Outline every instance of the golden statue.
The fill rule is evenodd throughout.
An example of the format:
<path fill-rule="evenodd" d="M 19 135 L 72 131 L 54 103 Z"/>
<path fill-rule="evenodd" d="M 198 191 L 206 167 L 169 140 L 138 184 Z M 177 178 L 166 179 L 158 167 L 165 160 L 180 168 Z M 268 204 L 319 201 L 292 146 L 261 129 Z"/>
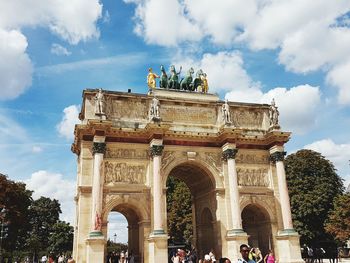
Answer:
<path fill-rule="evenodd" d="M 204 93 L 208 93 L 208 82 L 206 76 L 207 76 L 206 73 L 204 73 L 201 75 L 200 76 L 202 83 L 201 87 L 202 85 L 202 92 Z"/>
<path fill-rule="evenodd" d="M 147 83 L 150 91 L 151 90 L 156 88 L 156 78 L 158 78 L 160 77 L 156 74 L 152 72 L 152 68 L 149 68 L 149 72 L 147 76 Z"/>

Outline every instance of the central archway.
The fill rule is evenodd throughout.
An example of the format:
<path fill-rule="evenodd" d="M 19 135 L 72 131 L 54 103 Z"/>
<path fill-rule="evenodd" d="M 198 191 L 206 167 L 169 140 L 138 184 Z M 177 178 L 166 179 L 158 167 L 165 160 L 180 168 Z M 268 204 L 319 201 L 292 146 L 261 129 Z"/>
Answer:
<path fill-rule="evenodd" d="M 212 248 L 215 252 L 219 257 L 221 254 L 220 242 L 215 242 L 220 239 L 220 234 L 217 230 L 217 221 L 215 213 L 217 208 L 215 191 L 215 182 L 213 177 L 208 170 L 203 168 L 199 163 L 189 161 L 179 164 L 170 171 L 167 178 L 174 177 L 180 180 L 186 184 L 191 193 L 192 199 L 192 213 L 193 235 L 191 244 L 196 248 L 199 257 L 203 258 L 205 254 L 209 253 Z"/>
<path fill-rule="evenodd" d="M 267 211 L 263 207 L 253 204 L 249 204 L 243 209 L 242 214 L 242 221 L 243 229 L 248 235 L 248 242 L 250 246 L 257 248 L 257 247 L 262 251 L 263 255 L 267 254 L 269 249 L 273 249 L 273 243 L 271 225 L 271 220 L 269 215 Z"/>

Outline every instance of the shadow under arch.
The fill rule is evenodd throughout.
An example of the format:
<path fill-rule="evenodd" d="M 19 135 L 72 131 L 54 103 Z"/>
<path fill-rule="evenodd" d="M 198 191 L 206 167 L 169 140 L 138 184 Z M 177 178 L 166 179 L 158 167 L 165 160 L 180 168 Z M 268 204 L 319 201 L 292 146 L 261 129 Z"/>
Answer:
<path fill-rule="evenodd" d="M 103 213 L 103 220 L 105 226 L 108 227 L 108 217 L 111 212 L 117 212 L 123 215 L 126 219 L 128 223 L 128 251 L 133 253 L 137 262 L 142 262 L 143 255 L 143 251 L 142 247 L 144 242 L 143 237 L 144 230 L 145 224 L 149 223 L 149 213 L 143 203 L 139 200 L 129 196 L 127 198 L 118 195 L 112 198 L 107 203 L 104 208 Z M 107 232 L 107 227 L 105 230 L 105 235 Z"/>
<path fill-rule="evenodd" d="M 246 205 L 243 209 L 241 214 L 242 220 L 242 225 L 243 229 L 248 235 L 248 242 L 251 247 L 259 248 L 263 255 L 267 254 L 269 249 L 273 249 L 273 243 L 271 221 L 271 217 L 268 211 L 261 205 L 257 203 L 251 203 Z"/>
<path fill-rule="evenodd" d="M 193 233 L 193 239 L 192 244 L 196 247 L 199 257 L 202 258 L 213 249 L 217 252 L 217 255 L 221 255 L 221 243 L 215 241 L 220 240 L 220 231 L 215 212 L 217 208 L 216 193 L 217 184 L 222 185 L 218 172 L 212 170 L 215 169 L 208 166 L 205 162 L 197 160 L 189 160 L 186 158 L 181 158 L 171 163 L 163 172 L 164 187 L 165 189 L 167 179 L 171 176 L 181 180 L 186 184 L 190 191 L 192 196 L 192 211 Z"/>

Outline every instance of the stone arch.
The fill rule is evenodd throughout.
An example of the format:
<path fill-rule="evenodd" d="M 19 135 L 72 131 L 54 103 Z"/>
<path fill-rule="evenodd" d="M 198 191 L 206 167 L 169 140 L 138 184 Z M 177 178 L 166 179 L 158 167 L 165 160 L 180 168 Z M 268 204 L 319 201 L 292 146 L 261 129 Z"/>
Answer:
<path fill-rule="evenodd" d="M 106 202 L 102 214 L 104 225 L 104 233 L 107 234 L 107 227 L 108 215 L 112 212 L 118 212 L 123 215 L 124 215 L 128 223 L 128 250 L 133 252 L 134 255 L 138 262 L 143 262 L 144 258 L 144 239 L 145 233 L 149 232 L 148 228 L 150 223 L 150 209 L 147 210 L 148 204 L 148 198 L 141 198 L 141 196 L 123 195 L 118 194 L 118 195 L 106 195 Z"/>
<path fill-rule="evenodd" d="M 259 198 L 259 199 L 254 196 L 243 196 L 242 198 L 241 196 L 240 204 L 241 212 L 242 212 L 244 208 L 251 204 L 253 204 L 262 209 L 266 211 L 267 214 L 271 221 L 272 222 L 276 222 L 277 218 L 276 219 L 276 214 L 274 208 L 274 204 L 271 199 L 271 202 L 267 202 L 266 200 L 262 199 Z"/>
<path fill-rule="evenodd" d="M 241 213 L 243 230 L 248 234 L 248 242 L 250 246 L 255 247 L 259 247 L 264 256 L 273 246 L 273 241 L 271 221 L 271 217 L 269 211 L 256 202 L 254 203 L 250 203 L 244 206 Z"/>
<path fill-rule="evenodd" d="M 221 178 L 220 177 L 220 173 L 213 167 L 209 165 L 204 161 L 199 158 L 197 158 L 194 160 L 189 160 L 188 158 L 181 157 L 177 158 L 176 158 L 166 166 L 162 173 L 163 181 L 162 180 L 163 186 L 164 188 L 166 184 L 166 181 L 171 172 L 177 167 L 187 165 L 195 167 L 204 172 L 205 175 L 209 177 L 214 188 L 219 188 L 223 187 L 223 182 Z"/>

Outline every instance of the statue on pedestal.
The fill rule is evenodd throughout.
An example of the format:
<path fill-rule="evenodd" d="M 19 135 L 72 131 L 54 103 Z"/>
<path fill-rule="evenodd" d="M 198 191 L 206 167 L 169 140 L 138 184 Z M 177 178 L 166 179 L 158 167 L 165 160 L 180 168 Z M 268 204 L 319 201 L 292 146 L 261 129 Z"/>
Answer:
<path fill-rule="evenodd" d="M 100 116 L 105 115 L 105 100 L 104 95 L 102 89 L 99 89 L 95 96 L 94 101 L 95 99 L 95 115 L 99 115 Z"/>
<path fill-rule="evenodd" d="M 160 78 L 159 77 L 157 74 L 153 73 L 152 68 L 149 68 L 149 72 L 147 76 L 147 82 L 149 90 L 151 91 L 156 88 L 156 78 Z"/>
<path fill-rule="evenodd" d="M 225 102 L 222 106 L 222 115 L 223 121 L 225 125 L 231 125 L 232 123 L 230 113 L 230 107 L 228 103 L 228 102 L 227 98 Z"/>
<path fill-rule="evenodd" d="M 154 99 L 153 97 L 152 101 L 149 114 L 151 120 L 158 121 L 160 120 L 160 113 L 159 109 L 160 107 L 160 103 L 158 99 L 154 96 Z"/>
<path fill-rule="evenodd" d="M 269 109 L 270 128 L 271 127 L 279 127 L 278 119 L 279 115 L 278 107 L 276 107 L 275 102 L 275 101 L 273 98 Z"/>

